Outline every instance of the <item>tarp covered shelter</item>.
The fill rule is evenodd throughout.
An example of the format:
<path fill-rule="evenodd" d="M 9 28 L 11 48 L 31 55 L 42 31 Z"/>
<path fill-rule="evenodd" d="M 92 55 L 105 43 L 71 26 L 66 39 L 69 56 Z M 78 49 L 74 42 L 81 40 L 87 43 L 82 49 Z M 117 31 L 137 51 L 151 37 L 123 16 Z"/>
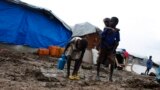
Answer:
<path fill-rule="evenodd" d="M 84 23 L 77 24 L 73 27 L 72 32 L 73 32 L 72 36 L 75 37 L 76 36 L 85 37 L 87 39 L 88 43 L 88 47 L 87 48 L 89 49 L 93 49 L 96 45 L 97 47 L 97 43 L 98 44 L 100 39 L 98 38 L 100 38 L 100 34 L 102 31 L 97 27 L 93 25 L 88 22 L 84 22 Z"/>
<path fill-rule="evenodd" d="M 83 36 L 89 34 L 100 32 L 100 29 L 97 29 L 99 28 L 93 25 L 88 22 L 84 22 L 84 23 L 77 24 L 74 26 L 72 30 L 73 34 L 72 36 L 74 37 L 75 36 Z"/>
<path fill-rule="evenodd" d="M 18 45 L 26 45 L 35 48 L 46 48 L 51 45 L 54 45 L 64 47 L 70 39 L 72 35 L 72 31 L 71 31 L 70 27 L 57 17 L 51 13 L 52 12 L 45 9 L 33 6 L 25 3 L 18 0 L 0 0 L 0 23 L 1 21 L 0 28 L 0 42 L 3 43 L 8 43 Z"/>
<path fill-rule="evenodd" d="M 93 55 L 92 49 L 96 46 L 98 45 L 100 39 L 98 38 L 100 38 L 100 34 L 99 34 L 101 31 L 99 28 L 93 25 L 88 22 L 84 22 L 84 23 L 77 24 L 73 27 L 72 31 L 73 33 L 72 37 L 73 35 L 73 37 L 78 36 L 86 38 L 88 42 L 88 46 L 86 51 L 85 52 L 83 59 L 83 63 L 84 62 L 88 63 L 93 64 L 93 58 L 94 60 Z"/>

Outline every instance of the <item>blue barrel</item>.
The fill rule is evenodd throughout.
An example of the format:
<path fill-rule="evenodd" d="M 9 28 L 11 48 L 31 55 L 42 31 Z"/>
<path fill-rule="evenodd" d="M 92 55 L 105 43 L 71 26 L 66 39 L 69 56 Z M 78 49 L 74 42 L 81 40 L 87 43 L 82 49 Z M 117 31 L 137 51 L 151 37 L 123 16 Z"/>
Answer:
<path fill-rule="evenodd" d="M 57 68 L 61 70 L 63 70 L 66 62 L 66 60 L 65 56 L 62 56 L 62 57 L 58 59 L 58 61 Z"/>

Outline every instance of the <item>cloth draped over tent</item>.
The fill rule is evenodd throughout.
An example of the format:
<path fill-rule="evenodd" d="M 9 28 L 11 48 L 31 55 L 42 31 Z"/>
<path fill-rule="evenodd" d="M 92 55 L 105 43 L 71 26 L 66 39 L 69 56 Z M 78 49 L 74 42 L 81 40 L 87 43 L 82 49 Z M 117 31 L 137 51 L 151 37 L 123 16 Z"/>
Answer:
<path fill-rule="evenodd" d="M 59 46 L 64 47 L 70 39 L 72 35 L 72 31 L 63 24 L 65 23 L 62 22 L 56 17 L 48 11 L 44 9 L 36 8 L 29 7 L 25 5 L 20 5 L 16 3 L 9 2 L 4 0 L 5 1 L 0 1 L 0 23 L 1 21 L 0 28 L 0 42 L 16 44 L 17 45 L 27 45 L 31 47 L 38 48 L 46 48 L 51 45 L 55 45 Z"/>

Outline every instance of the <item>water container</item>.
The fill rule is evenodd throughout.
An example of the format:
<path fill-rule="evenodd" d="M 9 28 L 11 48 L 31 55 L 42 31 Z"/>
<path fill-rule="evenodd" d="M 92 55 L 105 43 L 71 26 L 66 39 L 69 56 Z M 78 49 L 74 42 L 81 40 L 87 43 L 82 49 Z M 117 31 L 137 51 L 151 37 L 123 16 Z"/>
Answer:
<path fill-rule="evenodd" d="M 57 68 L 61 70 L 63 70 L 66 62 L 66 59 L 64 55 L 62 55 L 62 57 L 58 59 L 58 61 Z"/>
<path fill-rule="evenodd" d="M 49 49 L 41 48 L 39 48 L 38 51 L 38 55 L 49 55 Z"/>
<path fill-rule="evenodd" d="M 49 52 L 51 56 L 56 57 L 60 57 L 61 55 L 61 51 L 59 46 L 49 46 Z"/>

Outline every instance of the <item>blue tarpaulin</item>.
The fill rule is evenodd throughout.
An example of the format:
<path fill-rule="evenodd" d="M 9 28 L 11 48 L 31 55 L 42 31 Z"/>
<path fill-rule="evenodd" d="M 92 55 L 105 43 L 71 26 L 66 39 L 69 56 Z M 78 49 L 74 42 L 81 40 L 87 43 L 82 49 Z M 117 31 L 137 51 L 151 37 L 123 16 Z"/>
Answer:
<path fill-rule="evenodd" d="M 160 65 L 156 70 L 156 77 L 155 78 L 158 83 L 160 83 Z"/>
<path fill-rule="evenodd" d="M 52 14 L 52 16 L 47 10 L 34 8 L 28 7 L 25 5 L 14 3 L 3 0 L 1 0 L 0 3 L 0 42 L 11 43 L 11 44 L 22 45 L 27 45 L 31 47 L 38 48 L 46 48 L 51 45 L 55 45 L 59 46 L 64 47 L 70 39 L 72 35 L 72 32 L 58 19 Z"/>

